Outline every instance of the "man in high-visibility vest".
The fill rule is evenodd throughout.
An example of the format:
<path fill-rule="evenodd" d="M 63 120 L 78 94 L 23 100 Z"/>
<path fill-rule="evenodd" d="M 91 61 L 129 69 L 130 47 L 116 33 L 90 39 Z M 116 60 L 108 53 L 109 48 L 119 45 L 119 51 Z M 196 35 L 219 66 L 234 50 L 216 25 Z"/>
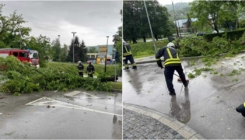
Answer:
<path fill-rule="evenodd" d="M 237 112 L 242 114 L 244 118 L 245 116 L 245 101 L 244 103 L 237 107 L 236 110 Z"/>
<path fill-rule="evenodd" d="M 180 60 L 176 49 L 174 48 L 175 46 L 171 41 L 168 45 L 162 48 L 156 53 L 155 58 L 156 56 L 158 66 L 162 69 L 163 67 L 160 57 L 161 58 L 163 55 L 164 59 L 164 63 L 165 69 L 164 73 L 168 89 L 170 93 L 168 93 L 172 96 L 176 95 L 172 82 L 174 73 L 175 69 L 177 71 L 179 75 L 181 80 L 186 88 L 188 87 L 188 83 L 186 80 L 185 75 L 183 71 L 183 69 L 181 65 L 181 61 Z"/>
<path fill-rule="evenodd" d="M 137 67 L 132 54 L 131 49 L 129 44 L 127 44 L 124 40 L 123 43 L 123 52 L 124 62 L 125 70 L 128 70 L 129 68 L 128 63 L 128 59 L 133 66 L 132 69 L 137 69 Z"/>

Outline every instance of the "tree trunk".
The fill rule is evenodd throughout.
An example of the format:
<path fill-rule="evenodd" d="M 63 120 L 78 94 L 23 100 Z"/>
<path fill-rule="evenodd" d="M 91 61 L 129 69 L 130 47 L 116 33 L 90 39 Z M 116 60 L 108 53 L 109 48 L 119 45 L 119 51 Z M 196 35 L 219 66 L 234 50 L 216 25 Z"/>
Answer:
<path fill-rule="evenodd" d="M 143 41 L 146 42 L 146 38 L 147 37 L 143 36 Z"/>
<path fill-rule="evenodd" d="M 158 37 L 156 33 L 154 36 L 155 36 L 156 41 L 158 41 Z"/>
<path fill-rule="evenodd" d="M 132 40 L 134 44 L 137 43 L 136 39 L 134 38 L 132 38 Z"/>

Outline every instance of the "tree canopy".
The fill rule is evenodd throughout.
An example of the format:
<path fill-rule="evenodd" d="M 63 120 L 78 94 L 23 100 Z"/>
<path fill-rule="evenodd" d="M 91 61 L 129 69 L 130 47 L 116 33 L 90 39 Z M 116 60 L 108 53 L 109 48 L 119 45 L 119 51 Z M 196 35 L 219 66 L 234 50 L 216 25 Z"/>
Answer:
<path fill-rule="evenodd" d="M 151 36 L 150 35 L 150 30 L 146 13 L 146 10 L 143 1 L 124 1 L 123 6 L 123 34 L 124 40 L 128 41 L 132 41 L 133 43 L 137 43 L 136 39 L 142 38 L 146 43 L 146 38 Z M 146 4 L 149 15 L 149 17 L 154 35 L 154 36 L 157 40 L 163 36 L 168 36 L 172 34 L 171 29 L 172 25 L 171 24 L 170 26 L 171 22 L 169 22 L 169 14 L 166 7 L 162 6 L 155 0 L 149 0 L 151 1 L 146 1 Z"/>

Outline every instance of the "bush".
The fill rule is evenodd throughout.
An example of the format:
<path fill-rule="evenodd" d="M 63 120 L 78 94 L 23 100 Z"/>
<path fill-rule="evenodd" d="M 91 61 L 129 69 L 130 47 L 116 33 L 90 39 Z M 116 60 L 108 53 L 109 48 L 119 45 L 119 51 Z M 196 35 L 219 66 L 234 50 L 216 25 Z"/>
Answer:
<path fill-rule="evenodd" d="M 226 38 L 224 39 L 231 40 L 238 40 L 241 36 L 242 38 L 243 32 L 244 34 L 245 29 L 241 29 L 241 30 L 230 31 L 221 33 L 207 34 L 204 35 L 203 38 L 208 41 L 212 41 L 213 39 L 213 38 L 217 37 L 221 37 L 223 36 Z"/>
<path fill-rule="evenodd" d="M 184 57 L 199 56 L 206 56 L 210 58 L 217 58 L 220 54 L 225 53 L 233 54 L 237 54 L 243 50 L 245 49 L 245 42 L 243 45 L 242 42 L 242 38 L 241 38 L 238 40 L 228 40 L 226 39 L 227 38 L 215 36 L 211 42 L 207 42 L 206 40 L 198 38 L 184 38 L 180 40 L 179 44 L 180 48 L 179 52 L 180 56 Z M 245 35 L 243 35 L 244 37 L 245 39 Z"/>
<path fill-rule="evenodd" d="M 52 65 L 47 68 L 43 68 L 37 69 L 26 64 L 22 63 L 14 57 L 11 56 L 6 58 L 0 58 L 0 64 L 6 65 L 7 67 L 3 72 L 2 70 L 3 75 L 9 79 L 9 80 L 4 83 L 1 87 L 1 91 L 9 93 L 16 93 L 17 96 L 20 93 L 31 93 L 35 91 L 50 90 L 59 90 L 66 91 L 69 89 L 82 88 L 86 90 L 94 90 L 107 91 L 111 91 L 112 87 L 110 83 L 104 83 L 100 82 L 100 79 L 87 78 L 83 78 L 78 75 L 78 70 L 73 65 L 67 66 L 62 66 Z"/>

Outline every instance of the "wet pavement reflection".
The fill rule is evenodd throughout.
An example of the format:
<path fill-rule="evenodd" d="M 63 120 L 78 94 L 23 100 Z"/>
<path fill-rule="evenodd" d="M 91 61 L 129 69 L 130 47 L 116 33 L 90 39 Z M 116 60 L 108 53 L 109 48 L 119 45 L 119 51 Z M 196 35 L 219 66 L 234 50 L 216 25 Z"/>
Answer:
<path fill-rule="evenodd" d="M 185 89 L 185 95 L 184 99 L 185 98 L 183 103 L 177 101 L 177 97 L 176 96 L 172 96 L 171 101 L 171 105 L 170 105 L 171 107 L 170 114 L 175 118 L 181 122 L 186 124 L 190 119 L 191 117 L 190 105 L 189 94 L 188 89 Z"/>
<path fill-rule="evenodd" d="M 173 83 L 176 93 L 176 97 L 170 96 L 166 86 L 164 75 L 164 70 L 159 68 L 156 63 L 140 64 L 137 65 L 138 69 L 136 70 L 123 71 L 123 102 L 143 106 L 172 116 L 195 130 L 206 138 L 233 138 L 237 139 L 241 138 L 245 138 L 245 127 L 241 127 L 245 120 L 234 110 L 237 106 L 244 102 L 245 96 L 244 92 L 245 90 L 245 54 L 240 54 L 233 58 L 226 57 L 221 59 L 216 63 L 211 62 L 212 64 L 211 68 L 212 68 L 217 72 L 209 71 L 204 71 L 198 76 L 190 80 L 188 93 L 187 91 L 186 94 L 182 83 L 177 82 L 177 76 L 173 76 Z M 203 64 L 201 59 L 183 60 L 182 65 L 187 78 L 187 73 L 194 73 L 194 69 L 200 69 L 206 67 L 208 67 Z"/>

